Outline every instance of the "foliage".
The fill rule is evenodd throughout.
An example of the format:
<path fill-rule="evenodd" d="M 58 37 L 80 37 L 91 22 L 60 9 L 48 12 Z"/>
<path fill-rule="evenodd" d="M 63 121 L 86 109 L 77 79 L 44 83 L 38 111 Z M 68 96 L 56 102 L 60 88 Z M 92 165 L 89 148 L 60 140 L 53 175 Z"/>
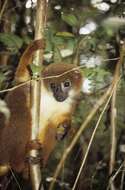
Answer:
<path fill-rule="evenodd" d="M 121 44 L 125 38 L 125 23 L 124 19 L 125 9 L 124 2 L 120 1 L 113 3 L 110 1 L 101 1 L 107 3 L 111 8 L 107 11 L 102 11 L 93 6 L 92 1 L 84 0 L 79 1 L 71 0 L 54 0 L 49 2 L 47 20 L 47 25 L 45 31 L 46 46 L 45 53 L 45 65 L 54 62 L 66 61 L 72 63 L 75 59 L 78 67 L 80 66 L 82 74 L 91 81 L 91 85 L 90 89 L 92 94 L 88 95 L 81 94 L 81 100 L 72 121 L 74 127 L 69 134 L 68 142 L 72 139 L 89 112 L 98 100 L 101 94 L 105 92 L 105 87 L 109 86 L 112 80 L 112 77 L 117 60 L 113 59 L 119 57 L 120 48 Z M 34 21 L 35 5 L 33 1 L 30 0 L 32 7 L 28 8 L 25 7 L 27 1 L 17 0 L 19 1 L 11 0 L 13 1 L 8 1 L 7 6 L 0 21 L 0 90 L 7 88 L 12 82 L 12 77 L 8 76 L 9 71 L 13 76 L 19 58 L 27 44 L 33 39 L 34 31 Z M 89 154 L 85 168 L 82 172 L 78 187 L 79 190 L 86 189 L 96 190 L 105 189 L 107 188 L 109 177 L 109 157 L 110 145 L 109 141 L 110 137 L 110 104 L 103 118 Z M 81 161 L 85 153 L 93 129 L 100 113 L 99 113 L 93 119 L 85 132 L 80 139 L 73 151 L 71 156 L 58 180 L 55 189 L 71 189 L 79 169 Z M 121 149 L 121 145 L 125 146 L 124 141 L 125 137 L 124 132 L 125 132 L 124 127 L 125 103 L 124 99 L 125 95 L 125 82 L 123 77 L 118 89 L 117 98 L 117 137 L 118 141 L 116 157 L 116 163 L 114 173 L 124 159 L 124 153 Z M 67 143 L 66 139 L 65 142 L 59 145 L 53 154 L 44 173 L 46 181 L 50 176 L 51 177 L 59 159 L 61 158 L 63 150 Z M 33 75 L 42 68 L 31 65 L 31 68 Z M 118 190 L 120 188 L 121 178 L 120 174 L 116 184 Z M 9 61 L 3 62 L 3 53 L 5 53 L 5 57 L 9 55 Z M 14 182 L 11 185 L 11 189 L 15 190 L 16 188 Z M 91 24 L 95 23 L 95 28 L 91 30 Z M 48 187 L 49 182 L 45 181 L 45 185 Z M 19 181 L 23 184 L 22 180 L 19 176 Z M 121 74 L 124 75 L 124 68 Z M 98 60 L 100 64 L 96 64 Z M 25 184 L 23 188 L 26 189 Z M 4 0 L 1 6 L 3 6 Z"/>
<path fill-rule="evenodd" d="M 72 14 L 62 14 L 61 17 L 63 21 L 64 21 L 69 25 L 73 27 L 77 27 L 79 24 L 78 20 L 76 16 Z"/>
<path fill-rule="evenodd" d="M 3 43 L 4 46 L 7 47 L 7 50 L 13 53 L 17 53 L 18 51 L 21 47 L 23 43 L 23 40 L 18 36 L 14 34 L 8 33 L 0 33 L 0 42 Z"/>

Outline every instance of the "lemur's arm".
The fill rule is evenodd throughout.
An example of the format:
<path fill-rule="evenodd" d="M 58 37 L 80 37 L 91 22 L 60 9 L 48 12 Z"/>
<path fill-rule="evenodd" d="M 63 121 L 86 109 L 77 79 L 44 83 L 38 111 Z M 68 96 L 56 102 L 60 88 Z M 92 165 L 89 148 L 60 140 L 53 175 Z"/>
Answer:
<path fill-rule="evenodd" d="M 24 82 L 28 80 L 29 78 L 30 80 L 30 73 L 28 67 L 32 62 L 33 56 L 36 51 L 42 49 L 44 49 L 45 45 L 44 40 L 40 39 L 38 40 L 33 41 L 30 45 L 29 43 L 29 45 L 24 52 L 20 59 L 16 72 L 15 77 L 15 81 L 18 83 Z"/>

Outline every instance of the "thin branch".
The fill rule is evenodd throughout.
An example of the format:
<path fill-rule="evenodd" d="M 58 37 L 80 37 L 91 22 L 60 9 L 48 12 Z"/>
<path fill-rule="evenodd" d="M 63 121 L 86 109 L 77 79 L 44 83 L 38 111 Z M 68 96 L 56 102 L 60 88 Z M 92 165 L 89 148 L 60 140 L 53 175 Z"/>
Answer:
<path fill-rule="evenodd" d="M 110 158 L 109 171 L 109 175 L 111 175 L 114 169 L 115 165 L 115 161 L 116 147 L 116 141 L 117 143 L 116 134 L 116 106 L 115 108 L 116 104 L 116 99 L 117 85 L 115 85 L 113 94 L 111 102 L 111 145 Z M 111 190 L 115 190 L 115 186 L 113 180 L 110 184 L 111 186 Z"/>
<path fill-rule="evenodd" d="M 108 190 L 110 189 L 110 183 L 112 183 L 116 178 L 121 171 L 122 168 L 124 168 L 125 161 L 122 162 L 122 163 L 113 176 L 112 175 L 109 181 L 109 183 L 107 189 Z"/>
<path fill-rule="evenodd" d="M 12 91 L 19 87 L 22 87 L 24 85 L 28 84 L 28 83 L 33 81 L 34 80 L 38 80 L 36 81 L 40 80 L 49 79 L 56 78 L 66 75 L 66 74 L 81 68 L 84 68 L 86 66 L 82 65 L 80 66 L 74 67 L 74 68 L 62 73 L 62 74 L 52 76 L 44 77 L 37 77 L 37 79 L 33 79 L 35 78 L 26 81 L 13 87 L 7 89 L 1 90 L 0 89 L 0 93 L 2 93 Z M 116 58 L 117 60 L 120 58 Z M 113 60 L 112 58 L 111 60 Z"/>
<path fill-rule="evenodd" d="M 124 163 L 122 172 L 121 179 L 120 190 L 123 190 L 124 186 L 125 173 L 125 163 Z"/>
<path fill-rule="evenodd" d="M 23 190 L 22 189 L 14 173 L 12 169 L 11 168 L 10 166 L 9 169 L 11 172 L 12 176 L 14 179 L 17 185 L 19 190 Z"/>
<path fill-rule="evenodd" d="M 120 171 L 121 173 L 121 169 L 124 168 L 125 162 L 124 160 L 114 175 L 111 177 L 112 181 L 114 181 L 118 175 L 119 173 Z"/>
<path fill-rule="evenodd" d="M 0 13 L 0 21 L 2 17 L 6 7 L 8 0 L 5 0 L 1 10 Z"/>
<path fill-rule="evenodd" d="M 80 67 L 76 67 L 74 68 L 62 73 L 62 74 L 51 76 L 43 77 L 39 77 L 28 80 L 22 83 L 10 88 L 2 90 L 0 92 L 1 93 L 9 92 L 15 90 L 15 89 L 26 85 L 30 82 L 34 81 L 35 80 L 40 81 L 45 79 L 49 79 L 56 78 L 66 75 L 66 74 L 71 72 L 74 71 Z"/>

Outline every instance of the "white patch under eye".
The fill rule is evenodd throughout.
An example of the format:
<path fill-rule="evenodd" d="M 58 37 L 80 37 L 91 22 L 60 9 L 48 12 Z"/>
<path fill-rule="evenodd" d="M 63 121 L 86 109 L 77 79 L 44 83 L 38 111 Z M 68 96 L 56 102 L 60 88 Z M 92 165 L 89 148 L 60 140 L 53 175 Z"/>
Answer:
<path fill-rule="evenodd" d="M 9 120 L 10 116 L 10 111 L 5 101 L 4 100 L 0 100 L 0 112 L 3 113 L 6 119 L 6 124 Z"/>

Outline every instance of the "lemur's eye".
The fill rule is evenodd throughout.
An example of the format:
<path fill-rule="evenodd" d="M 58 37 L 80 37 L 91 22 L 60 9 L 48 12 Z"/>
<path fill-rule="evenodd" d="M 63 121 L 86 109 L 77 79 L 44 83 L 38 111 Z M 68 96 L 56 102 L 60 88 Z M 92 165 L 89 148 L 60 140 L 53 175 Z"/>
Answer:
<path fill-rule="evenodd" d="M 55 89 L 56 86 L 55 83 L 50 83 L 50 85 L 51 89 Z"/>
<path fill-rule="evenodd" d="M 71 86 L 71 82 L 68 80 L 64 82 L 64 87 L 70 87 Z"/>

